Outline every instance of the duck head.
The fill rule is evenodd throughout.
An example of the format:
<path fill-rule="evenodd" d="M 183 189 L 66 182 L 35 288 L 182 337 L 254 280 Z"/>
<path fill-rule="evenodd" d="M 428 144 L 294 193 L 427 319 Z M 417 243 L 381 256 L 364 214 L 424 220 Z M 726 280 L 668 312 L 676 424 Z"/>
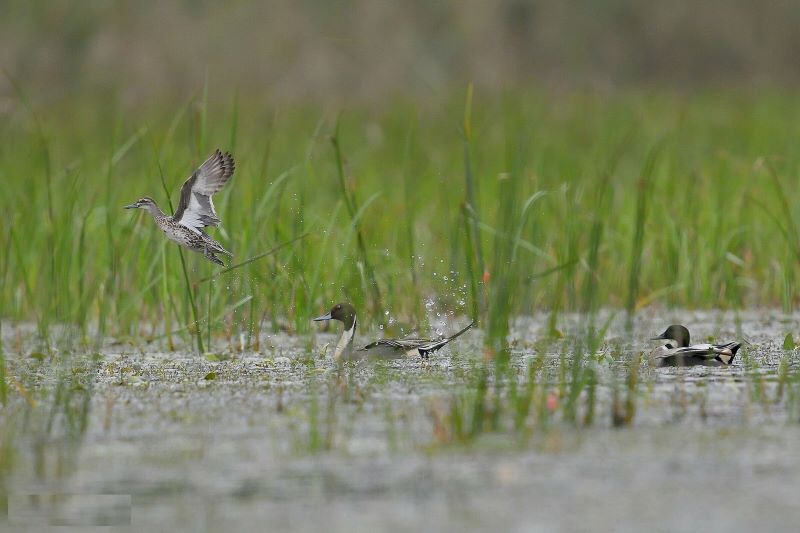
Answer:
<path fill-rule="evenodd" d="M 677 346 L 675 347 L 686 347 L 690 345 L 690 334 L 687 328 L 682 325 L 670 325 L 661 335 L 651 338 L 651 340 L 668 340 L 673 341 Z"/>
<path fill-rule="evenodd" d="M 152 205 L 156 205 L 154 200 L 149 197 L 144 197 L 131 204 L 124 206 L 124 209 L 133 209 L 146 207 Z"/>
<path fill-rule="evenodd" d="M 331 308 L 330 312 L 325 315 L 320 316 L 313 319 L 315 321 L 321 321 L 336 320 L 341 322 L 344 324 L 345 330 L 351 330 L 356 321 L 356 313 L 354 308 L 350 303 L 343 302 L 335 305 Z"/>
<path fill-rule="evenodd" d="M 162 214 L 160 209 L 156 203 L 152 198 L 148 197 L 144 197 L 131 204 L 124 206 L 124 209 L 134 209 L 141 208 L 145 209 L 154 215 Z"/>
<path fill-rule="evenodd" d="M 352 353 L 352 349 L 356 326 L 356 313 L 354 307 L 348 303 L 338 303 L 331 308 L 330 312 L 326 314 L 313 319 L 315 321 L 319 321 L 338 320 L 344 324 L 344 330 L 334 350 L 333 356 L 335 360 L 339 360 L 343 358 L 349 358 Z"/>

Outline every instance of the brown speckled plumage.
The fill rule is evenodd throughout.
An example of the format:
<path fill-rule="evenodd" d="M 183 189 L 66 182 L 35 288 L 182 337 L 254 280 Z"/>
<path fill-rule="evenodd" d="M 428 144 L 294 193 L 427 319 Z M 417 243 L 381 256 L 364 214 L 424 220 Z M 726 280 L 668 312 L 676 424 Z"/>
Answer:
<path fill-rule="evenodd" d="M 212 196 L 223 188 L 235 170 L 234 161 L 230 153 L 223 153 L 217 150 L 183 183 L 178 207 L 174 215 L 170 216 L 164 213 L 152 198 L 144 197 L 124 208 L 144 208 L 151 214 L 157 225 L 169 239 L 186 248 L 202 254 L 211 262 L 224 266 L 224 262 L 214 254 L 233 256 L 205 232 L 204 228 L 208 226 L 219 226 L 220 222 L 213 205 Z"/>

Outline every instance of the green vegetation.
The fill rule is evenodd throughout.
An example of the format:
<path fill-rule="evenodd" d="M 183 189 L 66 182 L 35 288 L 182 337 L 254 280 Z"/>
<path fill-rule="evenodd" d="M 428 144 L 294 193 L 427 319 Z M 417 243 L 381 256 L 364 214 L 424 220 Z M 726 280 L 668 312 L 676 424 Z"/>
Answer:
<path fill-rule="evenodd" d="M 310 329 L 308 318 L 341 298 L 352 300 L 372 323 L 425 323 L 423 300 L 435 296 L 441 309 L 486 319 L 493 351 L 507 330 L 507 317 L 539 310 L 588 311 L 603 307 L 635 309 L 651 304 L 715 308 L 781 305 L 792 310 L 797 298 L 797 188 L 790 185 L 800 159 L 796 146 L 800 100 L 789 96 L 706 93 L 690 97 L 655 94 L 621 96 L 514 94 L 488 99 L 470 93 L 468 106 L 461 97 L 422 109 L 401 101 L 375 110 L 345 110 L 337 119 L 315 108 L 271 109 L 236 100 L 229 106 L 207 107 L 204 98 L 165 114 L 163 108 L 135 114 L 106 103 L 71 101 L 47 106 L 14 105 L 0 132 L 0 172 L 4 185 L 0 206 L 5 214 L 2 299 L 6 319 L 37 322 L 45 345 L 53 341 L 43 334 L 51 324 L 78 324 L 87 340 L 108 335 L 158 338 L 171 348 L 175 336 L 203 330 L 206 337 L 246 335 L 252 342 L 257 332 L 282 326 L 301 333 Z M 179 248 L 165 240 L 147 217 L 121 210 L 122 205 L 149 194 L 166 206 L 190 171 L 216 146 L 232 150 L 238 163 L 235 178 L 217 200 L 224 227 L 215 234 L 240 262 L 302 234 L 308 237 L 206 284 L 195 283 L 216 271 L 197 254 L 186 255 L 190 292 L 181 270 Z"/>
<path fill-rule="evenodd" d="M 157 109 L 138 114 L 110 105 L 72 101 L 47 107 L 15 106 L 0 132 L 0 175 L 6 184 L 0 202 L 8 222 L 0 233 L 7 252 L 0 259 L 0 402 L 5 410 L 0 426 L 0 482 L 10 474 L 18 458 L 56 448 L 67 472 L 88 428 L 100 418 L 107 431 L 117 395 L 139 394 L 129 383 L 149 383 L 140 363 L 118 364 L 99 355 L 111 340 L 147 351 L 263 351 L 264 334 L 284 330 L 293 335 L 313 332 L 310 319 L 339 300 L 351 300 L 361 312 L 361 322 L 395 335 L 413 326 L 426 333 L 436 313 L 476 316 L 483 334 L 483 356 L 454 349 L 451 367 L 365 368 L 337 367 L 319 355 L 312 335 L 303 338 L 305 348 L 286 360 L 288 374 L 257 369 L 265 388 L 246 389 L 268 400 L 283 445 L 302 453 L 344 452 L 363 420 L 392 452 L 472 445 L 487 435 L 506 437 L 511 446 L 526 445 L 556 429 L 631 426 L 657 397 L 643 354 L 629 344 L 636 312 L 650 305 L 742 310 L 755 306 L 795 308 L 800 196 L 791 184 L 800 153 L 793 145 L 800 99 L 785 96 L 632 94 L 621 96 L 514 94 L 483 100 L 469 89 L 465 97 L 422 108 L 400 100 L 379 110 L 351 109 L 333 117 L 316 108 L 267 109 L 239 100 L 218 108 L 193 99 L 164 119 Z M 148 217 L 121 208 L 146 194 L 168 207 L 188 173 L 216 146 L 234 152 L 238 167 L 232 182 L 216 199 L 224 226 L 214 234 L 236 256 L 231 267 L 221 269 L 167 241 Z M 774 365 L 746 346 L 742 351 L 743 405 L 780 412 L 796 423 L 800 385 L 793 336 L 787 335 Z M 236 356 L 209 354 L 167 378 L 194 381 L 197 390 L 240 386 Z M 680 417 L 697 408 L 706 418 L 708 389 L 678 380 L 669 408 Z M 551 317 L 537 338 L 511 336 L 513 318 L 543 311 Z M 624 311 L 628 325 L 625 339 L 606 339 L 612 320 Z M 584 317 L 565 337 L 560 330 L 564 311 Z M 13 335 L 25 323 L 35 324 L 36 345 Z M 164 380 L 165 370 L 154 362 L 156 381 Z M 106 397 L 94 393 L 100 380 Z"/>
<path fill-rule="evenodd" d="M 800 191 L 800 97 L 784 88 L 796 85 L 797 7 L 738 0 L 705 4 L 681 0 L 666 7 L 632 0 L 585 2 L 447 0 L 443 2 L 303 1 L 251 2 L 12 2 L 0 19 L 0 524 L 41 529 L 47 520 L 27 524 L 19 503 L 44 516 L 70 494 L 130 496 L 137 528 L 183 530 L 338 529 L 581 529 L 590 517 L 594 529 L 679 529 L 696 521 L 708 527 L 779 530 L 788 528 L 800 463 L 791 446 L 800 432 Z M 223 225 L 208 232 L 235 255 L 223 269 L 167 240 L 147 214 L 122 208 L 147 194 L 172 212 L 184 179 L 216 148 L 232 152 L 237 165 L 232 181 L 214 198 Z M 456 331 L 475 318 L 478 326 L 432 357 L 351 363 L 331 359 L 335 328 L 310 321 L 344 299 L 359 309 L 358 342 L 413 333 L 428 337 Z M 673 321 L 688 324 L 694 342 L 742 341 L 733 366 L 655 369 L 647 338 Z M 758 476 L 755 490 L 725 490 L 724 504 L 697 505 L 696 497 L 674 489 L 676 479 L 708 495 Z M 100 524 L 110 509 L 86 510 L 82 519 Z"/>

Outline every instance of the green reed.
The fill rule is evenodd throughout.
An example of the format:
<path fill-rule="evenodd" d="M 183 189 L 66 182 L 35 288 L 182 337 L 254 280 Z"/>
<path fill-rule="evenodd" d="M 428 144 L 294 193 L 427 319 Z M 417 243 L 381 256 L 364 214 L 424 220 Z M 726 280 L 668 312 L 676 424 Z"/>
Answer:
<path fill-rule="evenodd" d="M 342 197 L 350 217 L 353 230 L 355 234 L 361 262 L 367 277 L 371 294 L 371 307 L 375 316 L 382 316 L 381 311 L 384 305 L 382 300 L 381 291 L 377 281 L 370 261 L 365 238 L 361 226 L 361 212 L 356 195 L 353 191 L 349 191 L 346 182 L 342 152 L 340 144 L 340 124 L 338 120 L 331 140 L 334 151 L 336 166 L 336 172 L 341 190 Z"/>
<path fill-rule="evenodd" d="M 479 316 L 493 350 L 501 349 L 509 316 L 538 311 L 586 311 L 607 307 L 632 311 L 646 305 L 735 308 L 759 305 L 793 307 L 797 299 L 795 230 L 800 203 L 797 190 L 782 184 L 800 158 L 800 151 L 784 140 L 798 128 L 787 118 L 800 107 L 800 98 L 775 94 L 748 96 L 715 93 L 691 95 L 552 96 L 534 92 L 478 97 L 470 90 L 463 108 L 387 101 L 380 109 L 348 108 L 333 122 L 320 107 L 296 105 L 278 110 L 248 97 L 217 95 L 211 90 L 169 109 L 160 103 L 133 110 L 122 104 L 75 95 L 50 106 L 36 100 L 14 108 L 0 134 L 0 170 L 5 186 L 0 205 L 6 218 L 4 318 L 37 322 L 43 344 L 52 323 L 73 324 L 101 336 L 181 333 L 163 337 L 164 346 L 180 348 L 183 341 L 216 343 L 224 329 L 243 330 L 252 341 L 262 327 L 306 331 L 309 317 L 345 298 L 370 311 L 361 321 L 385 323 L 387 310 L 400 324 L 427 324 L 429 299 L 436 311 Z M 174 201 L 184 178 L 216 147 L 235 150 L 238 171 L 216 201 L 224 226 L 210 231 L 234 252 L 236 265 L 305 233 L 308 237 L 199 286 L 197 281 L 219 272 L 197 254 L 185 253 L 185 273 L 180 262 L 181 250 L 157 232 L 149 219 L 121 210 L 122 205 L 156 191 L 163 175 L 162 193 Z M 232 305 L 248 297 L 247 311 L 230 311 Z"/>

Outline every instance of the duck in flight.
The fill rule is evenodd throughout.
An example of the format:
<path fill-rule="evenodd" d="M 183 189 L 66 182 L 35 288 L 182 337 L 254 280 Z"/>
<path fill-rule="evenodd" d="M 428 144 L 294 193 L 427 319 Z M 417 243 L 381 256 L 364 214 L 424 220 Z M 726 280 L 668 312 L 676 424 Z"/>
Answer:
<path fill-rule="evenodd" d="M 381 339 L 356 350 L 353 350 L 353 344 L 357 322 L 355 308 L 349 303 L 338 303 L 329 312 L 312 320 L 321 321 L 337 320 L 344 324 L 344 330 L 334 350 L 334 359 L 355 360 L 371 358 L 379 358 L 388 359 L 402 357 L 420 357 L 425 359 L 474 326 L 474 320 L 464 328 L 451 336 L 433 340 L 407 337 L 400 339 Z"/>
<path fill-rule="evenodd" d="M 230 153 L 222 153 L 218 148 L 184 183 L 181 189 L 178 207 L 174 214 L 170 216 L 164 213 L 152 198 L 144 197 L 129 205 L 124 206 L 125 209 L 143 208 L 151 214 L 157 225 L 169 239 L 190 250 L 203 254 L 206 259 L 224 267 L 224 262 L 214 254 L 233 255 L 205 232 L 204 228 L 208 226 L 219 226 L 220 222 L 212 201 L 212 196 L 223 188 L 235 171 L 234 159 Z"/>
<path fill-rule="evenodd" d="M 682 325 L 671 325 L 660 335 L 652 338 L 651 340 L 668 340 L 666 344 L 659 349 L 655 356 L 656 360 L 656 366 L 660 367 L 669 366 L 729 366 L 732 362 L 742 343 L 732 342 L 724 344 L 704 344 L 690 345 L 690 335 L 688 329 Z"/>

